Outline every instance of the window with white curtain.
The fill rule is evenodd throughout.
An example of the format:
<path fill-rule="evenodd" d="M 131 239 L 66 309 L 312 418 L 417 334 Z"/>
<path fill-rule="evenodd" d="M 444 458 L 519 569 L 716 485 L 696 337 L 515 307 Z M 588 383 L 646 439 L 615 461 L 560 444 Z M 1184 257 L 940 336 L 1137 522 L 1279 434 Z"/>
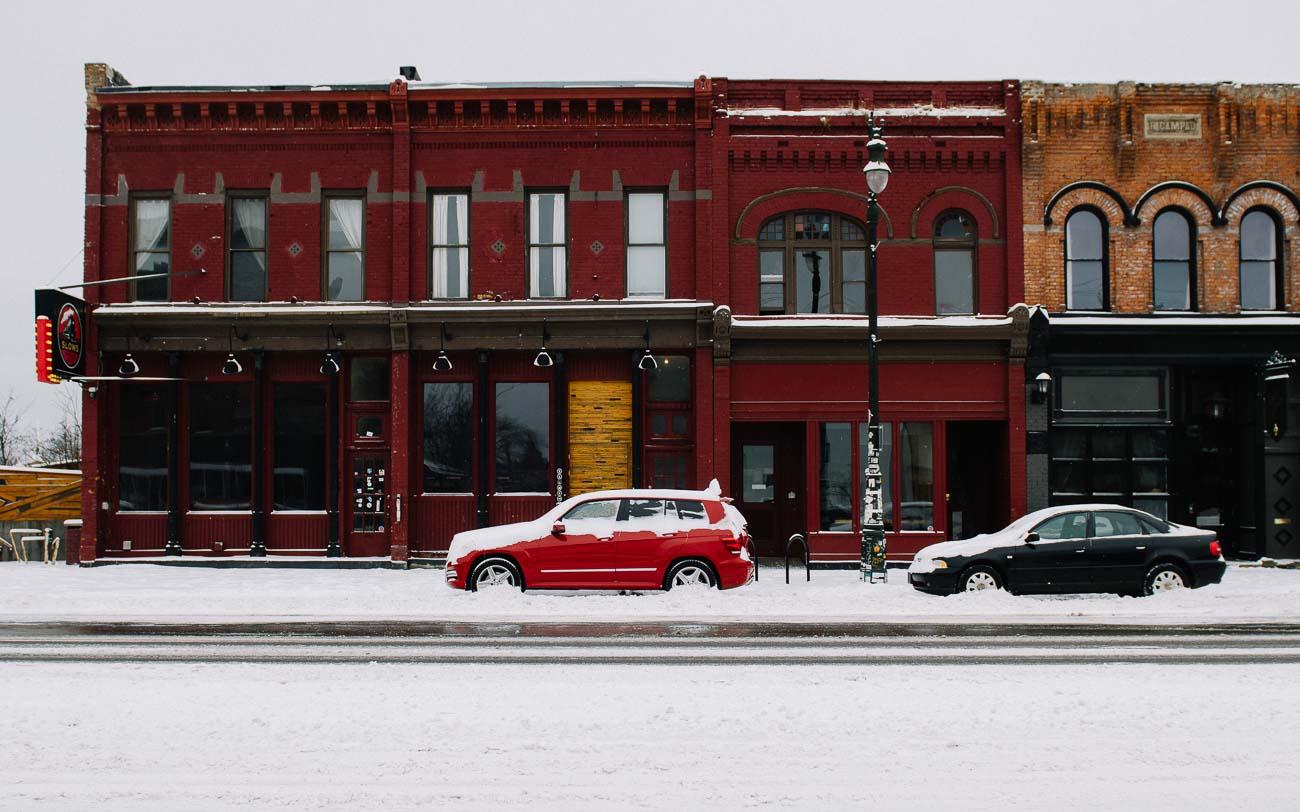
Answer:
<path fill-rule="evenodd" d="M 170 200 L 166 198 L 142 197 L 132 199 L 132 245 L 133 257 L 131 274 L 139 278 L 170 273 Z M 137 281 L 132 285 L 134 301 L 166 301 L 169 297 L 169 286 L 167 276 L 161 278 Z"/>
<path fill-rule="evenodd" d="M 433 299 L 452 298 L 467 298 L 469 294 L 469 279 L 468 194 L 434 193 L 430 203 L 430 258 L 429 262 L 431 286 L 430 295 Z"/>
<path fill-rule="evenodd" d="M 362 196 L 338 196 L 327 198 L 325 269 L 326 290 L 324 298 L 331 301 L 358 301 L 364 299 L 364 242 L 365 202 Z"/>
<path fill-rule="evenodd" d="M 267 297 L 267 197 L 259 195 L 232 196 L 228 200 L 228 225 L 227 248 L 228 296 L 230 301 L 265 301 Z"/>
<path fill-rule="evenodd" d="M 654 298 L 665 298 L 667 289 L 666 230 L 665 194 L 658 192 L 635 192 L 627 194 L 627 295 L 631 297 Z"/>
<path fill-rule="evenodd" d="M 529 283 L 528 294 L 530 298 L 562 298 L 567 296 L 566 194 L 558 192 L 535 192 L 528 195 L 528 231 Z"/>

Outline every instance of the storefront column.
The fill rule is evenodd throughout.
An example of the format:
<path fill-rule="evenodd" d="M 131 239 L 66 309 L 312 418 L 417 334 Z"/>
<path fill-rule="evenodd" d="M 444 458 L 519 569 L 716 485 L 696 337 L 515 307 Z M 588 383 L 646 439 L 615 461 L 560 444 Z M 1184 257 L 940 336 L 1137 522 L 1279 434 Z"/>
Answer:
<path fill-rule="evenodd" d="M 554 352 L 553 356 L 554 364 L 553 369 L 554 377 L 552 386 L 553 418 L 553 435 L 555 439 L 554 459 L 555 463 L 555 474 L 554 483 L 556 504 L 564 500 L 567 487 L 567 477 L 572 473 L 568 468 L 568 400 L 565 356 L 563 352 Z"/>
<path fill-rule="evenodd" d="M 179 414 L 181 408 L 180 355 L 174 352 L 168 354 L 168 375 L 173 379 L 169 384 L 172 409 L 168 421 L 168 505 L 166 527 L 167 536 L 164 554 L 168 556 L 180 556 L 182 552 L 180 524 L 179 486 L 180 480 Z"/>
<path fill-rule="evenodd" d="M 477 473 L 477 491 L 476 521 L 478 529 L 489 526 L 489 514 L 488 493 L 489 481 L 488 470 L 490 449 L 489 440 L 489 416 L 488 412 L 489 396 L 489 352 L 478 352 L 476 410 L 478 418 L 477 423 L 477 456 L 475 468 Z"/>
<path fill-rule="evenodd" d="M 252 505 L 251 540 L 249 553 L 250 557 L 266 557 L 265 530 L 266 524 L 263 473 L 267 455 L 263 423 L 265 410 L 263 405 L 264 383 L 264 353 L 260 351 L 253 351 L 254 366 L 252 388 L 252 437 L 253 451 L 250 481 L 251 485 Z"/>
<path fill-rule="evenodd" d="M 340 505 L 339 480 L 344 475 L 343 466 L 344 455 L 340 446 L 339 428 L 342 418 L 340 407 L 340 391 L 343 384 L 344 375 L 336 374 L 327 378 L 327 459 L 332 463 L 328 465 L 326 505 L 327 513 L 327 538 L 326 557 L 341 557 L 342 553 L 340 541 Z"/>
<path fill-rule="evenodd" d="M 409 414 L 410 408 L 410 350 L 394 350 L 391 357 L 390 380 L 390 469 L 389 476 L 391 500 L 389 510 L 391 559 L 395 561 L 406 561 L 409 557 L 409 517 L 411 512 L 409 478 L 409 467 L 411 443 Z"/>
<path fill-rule="evenodd" d="M 631 442 L 632 448 L 631 483 L 633 488 L 644 488 L 643 479 L 644 441 L 643 437 L 644 413 L 644 376 L 648 374 L 638 366 L 642 353 L 634 351 L 630 354 L 631 372 L 632 422 Z"/>

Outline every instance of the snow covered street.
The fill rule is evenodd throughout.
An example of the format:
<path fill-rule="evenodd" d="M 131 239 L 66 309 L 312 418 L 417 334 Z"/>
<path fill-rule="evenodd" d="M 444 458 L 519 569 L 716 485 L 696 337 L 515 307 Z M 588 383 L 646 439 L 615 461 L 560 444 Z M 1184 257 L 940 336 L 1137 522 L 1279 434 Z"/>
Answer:
<path fill-rule="evenodd" d="M 1300 706 L 1284 701 L 1261 707 L 1254 699 L 1300 677 L 1297 666 L 1164 666 L 1142 665 L 885 667 L 414 665 L 96 665 L 46 664 L 6 665 L 0 673 L 6 704 L 6 758 L 0 761 L 0 808 L 65 810 L 175 810 L 237 807 L 313 809 L 850 809 L 1294 809 L 1295 777 L 1258 752 L 1295 752 L 1300 745 Z"/>
<path fill-rule="evenodd" d="M 1222 584 L 1144 598 L 1129 598 L 1112 595 L 1016 596 L 994 591 L 945 597 L 922 594 L 908 586 L 904 569 L 890 570 L 888 584 L 863 584 L 855 571 L 814 571 L 808 583 L 800 570 L 787 585 L 781 568 L 763 567 L 758 582 L 733 590 L 684 590 L 627 595 L 494 591 L 467 593 L 446 588 L 441 569 L 386 570 L 252 569 L 180 568 L 138 564 L 88 568 L 17 565 L 0 566 L 0 622 L 115 620 L 162 622 L 288 620 L 460 620 L 577 621 L 680 620 L 831 623 L 882 620 L 970 623 L 978 621 L 1188 623 L 1245 622 L 1300 619 L 1300 571 L 1231 564 Z"/>
<path fill-rule="evenodd" d="M 0 671 L 7 750 L 0 762 L 0 808 L 65 810 L 286 809 L 850 809 L 1293 809 L 1295 778 L 1259 752 L 1288 753 L 1300 748 L 1300 706 L 1280 699 L 1279 688 L 1300 680 L 1293 630 L 1228 638 L 1224 625 L 1266 626 L 1300 617 L 1300 571 L 1233 565 L 1221 585 L 1140 599 L 1110 596 L 1020 597 L 991 592 L 942 598 L 916 593 L 896 570 L 888 584 L 862 584 L 854 572 L 818 572 L 788 585 L 774 568 L 746 588 L 629 595 L 462 593 L 444 587 L 441 570 L 226 570 L 131 566 L 90 568 L 0 566 L 0 620 L 7 628 Z M 471 629 L 495 639 L 366 637 L 354 629 L 351 638 L 267 637 L 242 624 L 304 623 L 327 627 L 349 621 L 377 627 L 413 622 Z M 89 624 L 233 623 L 237 634 L 178 643 L 157 632 L 107 633 Z M 838 639 L 727 639 L 726 623 L 842 630 Z M 600 623 L 678 630 L 654 642 L 594 637 Z M 876 622 L 959 640 L 853 636 Z M 527 625 L 587 629 L 587 639 L 519 636 Z M 86 640 L 80 647 L 58 638 L 62 630 Z"/>

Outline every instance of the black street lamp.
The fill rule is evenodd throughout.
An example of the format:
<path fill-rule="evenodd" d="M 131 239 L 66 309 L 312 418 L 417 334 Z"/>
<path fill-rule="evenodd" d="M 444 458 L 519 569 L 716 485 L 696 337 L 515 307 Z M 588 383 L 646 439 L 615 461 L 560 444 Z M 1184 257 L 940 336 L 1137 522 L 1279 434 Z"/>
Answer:
<path fill-rule="evenodd" d="M 879 215 L 877 197 L 887 186 L 891 170 L 885 159 L 887 145 L 883 138 L 883 127 L 869 118 L 868 162 L 863 171 L 869 191 L 867 213 L 868 238 L 867 301 L 869 324 L 868 359 L 868 376 L 869 396 L 867 457 L 864 467 L 864 488 L 862 524 L 861 570 L 863 578 L 874 583 L 878 575 L 882 581 L 887 580 L 885 565 L 886 542 L 884 526 L 883 473 L 880 463 L 880 419 L 878 337 L 877 227 Z"/>

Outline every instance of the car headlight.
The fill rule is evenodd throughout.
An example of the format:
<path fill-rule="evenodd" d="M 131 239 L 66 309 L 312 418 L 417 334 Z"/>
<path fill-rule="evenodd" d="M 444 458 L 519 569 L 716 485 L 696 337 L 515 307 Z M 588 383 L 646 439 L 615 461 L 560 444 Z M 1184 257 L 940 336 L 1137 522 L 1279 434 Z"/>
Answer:
<path fill-rule="evenodd" d="M 937 570 L 938 569 L 945 569 L 949 566 L 947 561 L 943 559 L 933 559 L 932 563 L 932 567 Z"/>

